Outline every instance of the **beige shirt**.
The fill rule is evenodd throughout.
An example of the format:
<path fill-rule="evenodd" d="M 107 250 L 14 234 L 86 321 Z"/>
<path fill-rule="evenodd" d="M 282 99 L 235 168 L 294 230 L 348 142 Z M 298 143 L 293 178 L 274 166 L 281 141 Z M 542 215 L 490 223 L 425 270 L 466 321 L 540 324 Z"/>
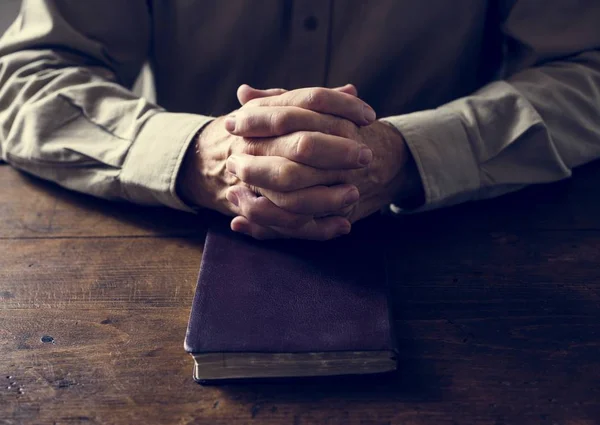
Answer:
<path fill-rule="evenodd" d="M 417 162 L 425 189 L 427 209 L 501 194 L 530 184 L 554 181 L 570 176 L 572 168 L 600 156 L 600 1 L 592 0 L 182 0 L 25 0 L 19 17 L 0 41 L 0 151 L 3 159 L 18 168 L 75 190 L 106 198 L 187 209 L 175 192 L 175 182 L 183 155 L 194 136 L 212 117 L 237 109 L 236 88 L 243 82 L 262 88 L 275 87 L 336 86 L 353 82 L 360 95 L 403 134 Z M 158 106 L 129 91 L 144 62 L 149 61 L 155 77 Z"/>

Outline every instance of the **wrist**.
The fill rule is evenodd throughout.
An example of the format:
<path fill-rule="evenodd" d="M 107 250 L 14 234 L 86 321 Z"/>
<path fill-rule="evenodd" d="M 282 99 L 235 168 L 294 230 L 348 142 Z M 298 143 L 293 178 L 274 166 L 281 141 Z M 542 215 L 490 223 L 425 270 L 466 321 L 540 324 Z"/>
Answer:
<path fill-rule="evenodd" d="M 385 121 L 381 121 L 391 129 L 394 135 L 393 145 L 398 146 L 400 152 L 398 156 L 400 159 L 398 168 L 398 172 L 395 178 L 389 194 L 390 202 L 404 209 L 414 209 L 419 207 L 425 203 L 425 193 L 421 177 L 415 160 L 401 132 L 392 124 Z"/>
<path fill-rule="evenodd" d="M 193 209 L 208 208 L 214 208 L 209 201 L 209 192 L 206 186 L 206 159 L 202 153 L 202 148 L 207 143 L 205 139 L 210 138 L 211 130 L 217 120 L 213 120 L 201 128 L 194 136 L 188 147 L 186 152 L 176 179 L 176 192 L 182 201 Z"/>
<path fill-rule="evenodd" d="M 177 192 L 183 201 L 195 208 L 206 208 L 218 211 L 224 214 L 231 215 L 230 203 L 226 198 L 226 188 L 231 186 L 238 178 L 224 171 L 226 161 L 230 153 L 231 137 L 224 129 L 223 122 L 224 118 L 220 117 L 212 121 L 199 132 L 195 136 L 186 153 L 177 179 Z"/>
<path fill-rule="evenodd" d="M 399 207 L 405 209 L 415 209 L 421 206 L 425 203 L 425 193 L 421 177 L 415 160 L 410 150 L 406 146 L 407 156 L 407 161 L 402 174 L 402 187 L 398 192 L 393 199 L 393 203 Z"/>
<path fill-rule="evenodd" d="M 199 207 L 192 182 L 194 181 L 193 172 L 196 168 L 199 135 L 202 130 L 199 131 L 194 137 L 192 141 L 188 147 L 186 152 L 176 179 L 176 194 L 185 204 L 192 208 L 197 208 Z"/>

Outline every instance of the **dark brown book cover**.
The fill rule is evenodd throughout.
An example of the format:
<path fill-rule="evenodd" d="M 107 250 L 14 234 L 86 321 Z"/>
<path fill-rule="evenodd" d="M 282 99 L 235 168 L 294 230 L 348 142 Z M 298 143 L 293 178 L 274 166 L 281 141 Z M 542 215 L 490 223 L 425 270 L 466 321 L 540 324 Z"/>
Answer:
<path fill-rule="evenodd" d="M 347 236 L 329 242 L 315 242 L 294 240 L 276 241 L 256 241 L 249 237 L 237 234 L 222 226 L 215 226 L 209 230 L 204 249 L 197 287 L 192 307 L 184 348 L 190 353 L 299 353 L 354 352 L 394 350 L 388 307 L 383 246 L 371 237 L 368 226 Z"/>

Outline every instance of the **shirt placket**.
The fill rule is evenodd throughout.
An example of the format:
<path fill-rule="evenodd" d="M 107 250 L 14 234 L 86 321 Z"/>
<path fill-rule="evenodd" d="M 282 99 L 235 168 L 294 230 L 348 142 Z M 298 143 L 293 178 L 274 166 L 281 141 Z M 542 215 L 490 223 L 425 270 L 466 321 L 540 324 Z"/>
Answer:
<path fill-rule="evenodd" d="M 325 86 L 327 78 L 327 65 L 328 59 L 331 5 L 332 0 L 294 0 L 292 8 L 289 54 L 289 72 L 288 79 L 290 88 L 295 88 L 315 86 Z"/>

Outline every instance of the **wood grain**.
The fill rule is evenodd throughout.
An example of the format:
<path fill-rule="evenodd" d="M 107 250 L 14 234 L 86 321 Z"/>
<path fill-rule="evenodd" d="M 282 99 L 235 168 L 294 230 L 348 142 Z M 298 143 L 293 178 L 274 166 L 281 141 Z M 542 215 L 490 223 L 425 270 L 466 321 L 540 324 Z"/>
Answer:
<path fill-rule="evenodd" d="M 4 165 L 0 165 L 0 187 L 2 187 L 2 199 L 0 203 L 0 239 L 15 238 L 73 237 L 142 236 L 151 236 L 160 235 L 165 236 L 204 235 L 206 230 L 203 226 L 203 214 L 197 215 L 160 208 L 152 208 L 107 201 L 76 193 L 67 191 L 55 185 L 15 171 Z"/>
<path fill-rule="evenodd" d="M 192 382 L 192 360 L 183 350 L 183 339 L 201 256 L 204 231 L 201 217 L 90 199 L 23 176 L 7 167 L 0 167 L 0 357 L 0 424 L 350 424 L 373 425 L 396 424 L 555 424 L 588 425 L 600 423 L 600 201 L 592 195 L 600 182 L 600 164 L 579 169 L 572 181 L 527 190 L 503 198 L 400 219 L 381 218 L 380 242 L 388 247 L 396 335 L 400 346 L 400 372 L 393 376 L 305 380 L 275 384 L 258 383 L 205 388 Z"/>

